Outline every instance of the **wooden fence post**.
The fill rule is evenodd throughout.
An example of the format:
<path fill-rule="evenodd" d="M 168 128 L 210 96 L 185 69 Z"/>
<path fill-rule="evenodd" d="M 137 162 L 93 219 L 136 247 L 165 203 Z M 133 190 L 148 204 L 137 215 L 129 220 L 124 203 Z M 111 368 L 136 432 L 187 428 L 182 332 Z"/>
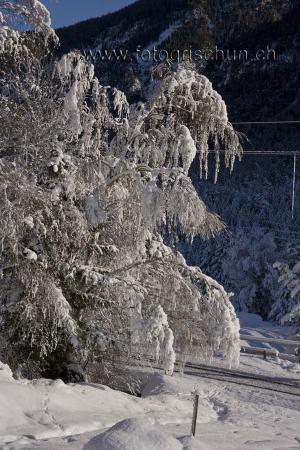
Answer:
<path fill-rule="evenodd" d="M 191 433 L 195 438 L 196 432 L 197 419 L 198 413 L 199 399 L 199 395 L 198 391 L 195 391 L 194 404 L 193 412 L 192 423 Z"/>

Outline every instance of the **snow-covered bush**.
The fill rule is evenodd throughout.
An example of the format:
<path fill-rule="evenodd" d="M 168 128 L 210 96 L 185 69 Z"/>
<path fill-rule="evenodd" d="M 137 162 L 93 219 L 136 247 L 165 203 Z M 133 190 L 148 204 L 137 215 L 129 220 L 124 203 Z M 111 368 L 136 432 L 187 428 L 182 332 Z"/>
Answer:
<path fill-rule="evenodd" d="M 1 339 L 4 343 L 0 351 L 2 360 L 9 363 L 13 370 L 20 368 L 25 372 L 65 378 L 83 379 L 86 371 L 96 379 L 109 380 L 112 365 L 120 365 L 129 358 L 144 351 L 146 343 L 154 345 L 167 372 L 172 373 L 176 351 L 197 353 L 208 359 L 220 350 L 230 363 L 236 364 L 238 357 L 238 322 L 224 289 L 196 268 L 189 267 L 182 256 L 164 243 L 162 236 L 175 240 L 192 239 L 197 235 L 212 236 L 224 227 L 220 219 L 209 212 L 197 194 L 188 173 L 199 147 L 201 161 L 206 168 L 208 142 L 214 137 L 216 148 L 221 143 L 230 147 L 224 158 L 230 166 L 241 151 L 237 137 L 227 119 L 225 104 L 206 79 L 183 67 L 157 81 L 151 99 L 144 104 L 129 105 L 123 93 L 111 88 L 101 86 L 95 77 L 93 68 L 79 53 L 73 52 L 57 60 L 52 56 L 48 44 L 50 34 L 56 40 L 46 13 L 38 1 L 24 1 L 22 12 L 11 2 L 11 12 L 28 15 L 32 6 L 38 17 L 30 19 L 31 32 L 24 41 L 22 34 L 7 26 L 17 36 L 12 45 L 1 47 L 7 58 L 0 79 L 0 233 L 1 275 L 0 300 Z M 145 325 L 143 334 L 137 326 L 138 320 Z"/>

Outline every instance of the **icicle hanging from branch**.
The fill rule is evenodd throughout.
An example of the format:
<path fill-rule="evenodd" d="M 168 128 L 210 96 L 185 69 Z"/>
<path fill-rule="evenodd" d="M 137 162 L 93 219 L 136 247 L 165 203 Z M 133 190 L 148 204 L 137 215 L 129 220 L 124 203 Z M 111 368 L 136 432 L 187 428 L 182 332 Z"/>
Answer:
<path fill-rule="evenodd" d="M 183 160 L 190 160 L 196 146 L 199 154 L 200 166 L 200 175 L 208 177 L 208 155 L 209 143 L 212 142 L 215 150 L 216 158 L 215 180 L 216 182 L 220 167 L 220 161 L 219 148 L 225 148 L 225 163 L 232 171 L 236 156 L 240 157 L 242 153 L 242 149 L 238 135 L 234 130 L 228 118 L 226 105 L 222 98 L 213 88 L 211 83 L 206 77 L 199 74 L 194 70 L 188 69 L 181 65 L 176 72 L 168 74 L 161 82 L 151 101 L 151 111 L 154 111 L 165 118 L 165 113 L 168 109 L 168 114 L 174 118 L 174 140 L 178 140 L 178 134 L 181 132 L 183 123 L 188 128 L 194 145 L 180 147 L 178 152 Z M 155 122 L 156 129 L 160 129 L 165 119 Z M 168 150 L 172 154 L 172 148 Z M 184 168 L 188 170 L 189 166 Z M 147 133 L 151 132 L 151 128 Z"/>

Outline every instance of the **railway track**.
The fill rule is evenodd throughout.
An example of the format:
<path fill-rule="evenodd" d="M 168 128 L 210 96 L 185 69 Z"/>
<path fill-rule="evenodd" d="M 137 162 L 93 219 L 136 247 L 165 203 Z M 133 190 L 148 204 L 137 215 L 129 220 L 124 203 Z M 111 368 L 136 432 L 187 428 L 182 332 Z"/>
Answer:
<path fill-rule="evenodd" d="M 224 381 L 226 383 L 232 383 L 240 385 L 282 393 L 300 397 L 300 381 L 292 379 L 282 378 L 275 377 L 275 378 L 262 375 L 258 375 L 236 370 L 216 367 L 212 367 L 204 365 L 192 363 L 186 363 L 184 373 L 188 375 L 198 376 L 202 378 L 220 381 Z"/>

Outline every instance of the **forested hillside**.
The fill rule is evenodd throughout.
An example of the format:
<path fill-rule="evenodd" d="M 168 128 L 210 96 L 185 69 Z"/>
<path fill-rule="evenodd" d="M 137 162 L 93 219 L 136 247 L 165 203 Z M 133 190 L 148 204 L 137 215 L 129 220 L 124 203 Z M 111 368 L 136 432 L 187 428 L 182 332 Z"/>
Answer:
<path fill-rule="evenodd" d="M 292 0 L 279 0 L 272 2 L 258 0 L 246 1 L 232 1 L 178 0 L 170 2 L 146 1 L 141 0 L 117 12 L 100 18 L 87 21 L 57 31 L 61 42 L 61 52 L 76 48 L 81 50 L 93 47 L 127 49 L 133 53 L 133 60 L 121 61 L 98 62 L 97 75 L 107 81 L 111 78 L 122 88 L 129 91 L 136 79 L 144 75 L 135 60 L 135 52 L 138 46 L 145 48 L 158 42 L 160 47 L 170 51 L 211 48 L 217 47 L 232 56 L 234 50 L 248 50 L 249 61 L 223 61 L 220 55 L 217 61 L 198 63 L 198 70 L 210 78 L 227 103 L 231 121 L 247 121 L 279 119 L 292 119 L 299 114 L 299 75 L 300 41 L 298 19 L 300 12 L 299 2 Z M 255 145 L 281 146 L 288 142 L 296 149 L 299 138 L 299 131 L 296 127 L 287 129 L 247 127 L 242 129 Z M 254 61 L 254 56 L 259 49 L 265 50 L 269 47 L 275 50 L 276 59 Z M 167 33 L 165 39 L 158 39 L 172 24 L 176 25 L 171 33 Z M 292 139 L 287 141 L 291 129 Z"/>
<path fill-rule="evenodd" d="M 168 27 L 172 17 L 177 14 L 181 15 L 186 12 L 187 0 L 167 0 L 163 1 L 157 0 L 139 0 L 117 12 L 101 17 L 84 21 L 75 25 L 57 30 L 57 33 L 60 39 L 62 52 L 75 48 L 80 49 L 87 47 L 93 46 L 97 40 L 108 37 L 113 33 L 114 38 L 125 34 L 133 37 L 132 42 L 129 36 L 128 43 L 130 48 L 134 50 L 138 40 L 138 44 L 146 44 L 156 39 L 161 31 Z M 136 24 L 140 21 L 148 25 L 142 28 L 137 35 Z"/>

